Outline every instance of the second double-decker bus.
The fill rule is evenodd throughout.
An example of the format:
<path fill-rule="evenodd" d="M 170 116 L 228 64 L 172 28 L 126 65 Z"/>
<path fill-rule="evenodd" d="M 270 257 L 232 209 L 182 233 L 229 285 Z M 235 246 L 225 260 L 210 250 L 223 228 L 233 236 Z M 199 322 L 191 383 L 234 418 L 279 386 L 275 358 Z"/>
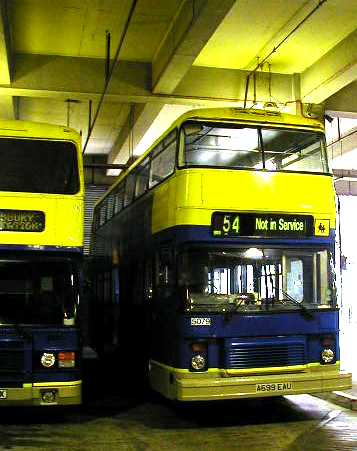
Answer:
<path fill-rule="evenodd" d="M 328 168 L 323 125 L 317 120 L 285 114 L 232 108 L 195 110 L 182 115 L 159 140 L 124 173 L 97 204 L 93 226 L 92 252 L 95 262 L 93 291 L 96 301 L 97 345 L 109 342 L 119 345 L 126 373 L 132 379 L 141 366 L 148 369 L 151 387 L 169 399 L 184 401 L 244 398 L 320 392 L 351 387 L 351 375 L 340 370 L 339 353 L 339 319 L 334 275 L 335 199 L 332 175 Z"/>
<path fill-rule="evenodd" d="M 83 244 L 83 174 L 80 135 L 67 127 L 20 121 L 0 121 L 0 405 L 73 405 L 81 403 L 80 348 L 80 339 L 77 321 L 81 259 Z"/>

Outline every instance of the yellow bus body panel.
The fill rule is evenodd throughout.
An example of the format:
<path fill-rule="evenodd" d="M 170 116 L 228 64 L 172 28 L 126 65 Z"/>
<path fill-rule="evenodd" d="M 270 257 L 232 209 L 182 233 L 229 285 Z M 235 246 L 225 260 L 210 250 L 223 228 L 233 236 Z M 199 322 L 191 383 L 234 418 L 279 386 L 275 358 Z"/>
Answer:
<path fill-rule="evenodd" d="M 42 211 L 45 215 L 45 229 L 41 232 L 0 231 L 0 245 L 72 247 L 83 247 L 84 197 L 84 177 L 80 134 L 67 127 L 42 123 L 35 123 L 23 121 L 0 121 L 0 138 L 42 139 L 50 141 L 68 141 L 73 143 L 76 147 L 79 182 L 79 192 L 72 195 L 37 193 L 11 192 L 0 191 L 1 201 L 0 209 L 23 210 L 29 210 Z M 49 172 L 56 168 L 48 168 Z"/>
<path fill-rule="evenodd" d="M 75 247 L 83 247 L 83 196 L 63 196 L 46 194 L 8 193 L 3 192 L 1 195 L 1 209 L 28 210 L 35 210 L 44 212 L 45 216 L 45 229 L 41 232 L 0 231 L 0 245 L 10 244 L 15 245 L 46 246 Z"/>
<path fill-rule="evenodd" d="M 165 183 L 154 189 L 152 221 L 152 234 L 171 227 L 189 225 L 210 225 L 213 211 L 260 212 L 271 212 L 285 214 L 299 214 L 313 215 L 315 219 L 325 219 L 330 221 L 330 228 L 335 228 L 335 200 L 332 176 L 311 174 L 221 169 L 184 169 L 178 171 Z"/>

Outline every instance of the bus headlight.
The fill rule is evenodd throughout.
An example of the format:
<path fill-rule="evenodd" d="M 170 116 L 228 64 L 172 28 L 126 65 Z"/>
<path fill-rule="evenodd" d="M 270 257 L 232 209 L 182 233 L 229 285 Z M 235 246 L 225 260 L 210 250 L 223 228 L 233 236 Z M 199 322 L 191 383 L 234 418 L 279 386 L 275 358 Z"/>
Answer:
<path fill-rule="evenodd" d="M 204 369 L 206 365 L 206 360 L 204 356 L 200 354 L 197 354 L 192 357 L 191 362 L 192 369 L 197 370 L 195 371 L 200 371 Z"/>
<path fill-rule="evenodd" d="M 52 353 L 43 353 L 41 357 L 41 363 L 43 367 L 48 368 L 52 367 L 55 363 L 55 355 Z"/>
<path fill-rule="evenodd" d="M 326 348 L 322 350 L 321 354 L 321 358 L 324 364 L 325 363 L 329 363 L 333 362 L 335 355 L 333 350 L 329 348 Z"/>

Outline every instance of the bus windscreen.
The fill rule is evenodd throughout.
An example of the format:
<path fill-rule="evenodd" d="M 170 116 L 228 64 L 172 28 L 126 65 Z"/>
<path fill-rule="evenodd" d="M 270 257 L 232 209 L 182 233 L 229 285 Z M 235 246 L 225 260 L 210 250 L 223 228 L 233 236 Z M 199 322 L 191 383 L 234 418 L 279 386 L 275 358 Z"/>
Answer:
<path fill-rule="evenodd" d="M 19 324 L 66 325 L 74 325 L 78 292 L 78 284 L 76 272 L 70 263 L 65 261 L 27 260 L 18 260 L 2 259 L 0 263 L 0 325 Z"/>
<path fill-rule="evenodd" d="M 269 128 L 228 124 L 187 122 L 183 126 L 183 130 L 185 145 L 183 165 L 188 167 L 193 166 L 240 169 L 303 172 L 328 173 L 328 168 L 325 141 L 321 133 L 297 129 Z"/>
<path fill-rule="evenodd" d="M 76 147 L 72 142 L 34 139 L 4 138 L 0 138 L 0 191 L 58 194 L 76 194 L 79 190 L 79 177 L 77 165 Z"/>

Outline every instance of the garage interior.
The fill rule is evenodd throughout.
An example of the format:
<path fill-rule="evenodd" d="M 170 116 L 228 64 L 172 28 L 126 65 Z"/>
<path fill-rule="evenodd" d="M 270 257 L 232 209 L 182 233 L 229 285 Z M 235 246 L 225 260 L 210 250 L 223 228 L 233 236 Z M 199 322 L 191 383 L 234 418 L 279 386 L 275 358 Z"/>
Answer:
<path fill-rule="evenodd" d="M 330 163 L 334 173 L 336 191 L 339 201 L 339 236 L 336 257 L 338 269 L 338 287 L 341 310 L 340 318 L 342 366 L 352 372 L 357 384 L 357 359 L 354 351 L 357 338 L 357 313 L 354 282 L 357 275 L 357 250 L 355 244 L 357 199 L 357 0 L 264 0 L 259 2 L 248 0 L 0 0 L 0 119 L 44 122 L 68 126 L 79 132 L 82 138 L 86 183 L 86 254 L 89 249 L 89 235 L 94 204 L 122 171 L 147 149 L 181 114 L 191 109 L 205 107 L 230 107 L 265 108 L 313 117 L 325 116 L 326 136 Z M 301 438 L 296 443 L 297 449 L 311 449 Z M 112 449 L 121 449 L 120 445 L 111 443 Z M 218 446 L 219 441 L 212 440 L 212 447 Z M 282 446 L 264 449 L 289 449 Z M 317 425 L 325 418 L 318 416 Z M 233 441 L 229 446 L 235 450 Z"/>

